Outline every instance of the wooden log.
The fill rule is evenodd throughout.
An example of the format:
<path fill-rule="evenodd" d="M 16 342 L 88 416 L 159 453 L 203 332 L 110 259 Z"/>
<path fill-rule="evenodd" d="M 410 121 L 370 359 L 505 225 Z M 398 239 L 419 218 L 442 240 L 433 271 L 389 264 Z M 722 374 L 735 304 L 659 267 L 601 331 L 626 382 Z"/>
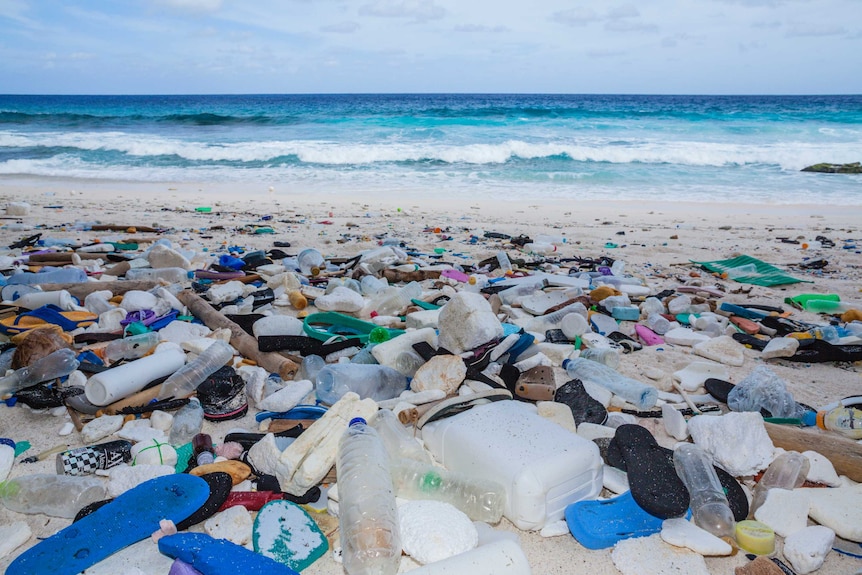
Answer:
<path fill-rule="evenodd" d="M 81 260 L 94 260 L 106 257 L 106 253 L 88 253 L 84 252 L 76 254 L 72 252 L 53 252 L 55 253 L 34 254 L 29 256 L 28 262 L 32 264 L 46 265 L 50 262 L 64 262 L 63 266 L 73 261 L 73 255 L 77 255 Z"/>
<path fill-rule="evenodd" d="M 142 280 L 140 281 L 118 281 L 96 282 L 65 283 L 53 284 L 51 283 L 39 284 L 44 291 L 52 291 L 65 290 L 75 297 L 83 300 L 88 294 L 98 291 L 105 290 L 109 290 L 115 295 L 125 294 L 128 291 L 137 290 L 146 291 L 161 285 L 158 281 Z"/>
<path fill-rule="evenodd" d="M 407 272 L 404 272 L 392 269 L 385 269 L 383 272 L 383 276 L 391 283 L 403 282 L 420 281 L 428 279 L 439 279 L 441 272 L 440 270 L 419 270 Z"/>
<path fill-rule="evenodd" d="M 125 231 L 131 228 L 135 228 L 136 232 L 153 232 L 157 233 L 163 231 L 157 228 L 150 227 L 131 224 L 129 225 L 123 225 L 106 224 L 102 225 L 93 225 L 91 228 L 92 231 Z"/>
<path fill-rule="evenodd" d="M 862 482 L 862 445 L 851 439 L 846 438 L 840 435 L 815 428 L 801 428 L 785 425 L 765 423 L 767 432 L 776 447 L 800 452 L 809 451 L 816 451 L 829 459 L 838 473 L 846 476 L 858 482 Z"/>
<path fill-rule="evenodd" d="M 186 305 L 191 313 L 200 319 L 211 329 L 228 329 L 231 333 L 230 343 L 245 357 L 254 361 L 269 372 L 276 373 L 285 380 L 292 380 L 298 368 L 299 358 L 291 359 L 281 354 L 273 352 L 259 352 L 257 340 L 242 329 L 239 325 L 225 317 L 221 312 L 215 309 L 206 301 L 190 290 L 185 290 L 176 295 L 179 301 Z"/>

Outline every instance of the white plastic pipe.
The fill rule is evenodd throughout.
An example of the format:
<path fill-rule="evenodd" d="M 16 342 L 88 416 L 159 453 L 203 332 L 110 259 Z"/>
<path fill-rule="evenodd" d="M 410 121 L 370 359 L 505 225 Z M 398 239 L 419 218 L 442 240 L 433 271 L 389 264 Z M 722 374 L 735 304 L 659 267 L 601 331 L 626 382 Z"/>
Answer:
<path fill-rule="evenodd" d="M 140 391 L 149 383 L 159 378 L 171 375 L 182 367 L 185 363 L 185 354 L 181 349 L 171 348 L 154 354 L 122 365 L 94 375 L 86 382 L 84 389 L 86 397 L 93 405 L 104 406 L 113 403 Z"/>

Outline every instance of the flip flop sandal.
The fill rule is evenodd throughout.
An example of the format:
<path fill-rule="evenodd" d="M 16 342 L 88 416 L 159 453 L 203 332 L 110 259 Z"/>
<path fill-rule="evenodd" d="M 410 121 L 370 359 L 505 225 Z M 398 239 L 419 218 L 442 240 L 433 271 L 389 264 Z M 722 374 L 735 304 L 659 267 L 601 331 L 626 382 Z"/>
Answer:
<path fill-rule="evenodd" d="M 0 320 L 0 332 L 8 335 L 12 335 L 49 324 L 57 325 L 65 331 L 72 331 L 80 327 L 86 327 L 98 321 L 98 316 L 89 312 L 75 311 L 65 311 L 52 303 L 23 313 L 14 317 L 10 317 Z"/>
<path fill-rule="evenodd" d="M 502 388 L 494 388 L 496 389 L 485 390 L 474 394 L 451 397 L 430 405 L 415 423 L 415 428 L 421 430 L 427 423 L 466 411 L 474 406 L 500 400 L 510 400 L 514 398 L 511 392 Z"/>
<path fill-rule="evenodd" d="M 620 346 L 625 354 L 641 350 L 644 346 L 635 340 L 619 331 L 614 331 L 606 336 Z"/>
<path fill-rule="evenodd" d="M 748 333 L 740 332 L 732 334 L 732 338 L 739 343 L 756 350 L 763 351 L 768 344 L 768 340 L 761 339 Z"/>
<path fill-rule="evenodd" d="M 179 533 L 160 538 L 158 544 L 159 551 L 164 555 L 187 563 L 197 570 L 207 575 L 216 575 L 232 573 L 243 573 L 249 575 L 297 575 L 297 571 L 270 558 L 225 539 L 217 539 L 202 533 Z"/>
<path fill-rule="evenodd" d="M 570 532 L 580 544 L 588 549 L 595 550 L 608 548 L 625 539 L 637 537 L 645 537 L 661 531 L 663 520 L 646 512 L 634 501 L 630 490 L 612 499 L 582 501 L 571 504 L 565 510 L 565 519 Z"/>
<path fill-rule="evenodd" d="M 813 339 L 808 340 L 800 340 L 800 346 L 794 355 L 783 359 L 787 361 L 796 362 L 814 363 L 837 362 L 853 362 L 862 361 L 862 345 L 833 345 L 823 340 Z"/>
<path fill-rule="evenodd" d="M 553 401 L 567 405 L 571 409 L 576 425 L 586 422 L 602 425 L 607 421 L 608 415 L 607 411 L 603 405 L 587 393 L 581 381 L 576 378 L 567 382 L 556 390 Z"/>

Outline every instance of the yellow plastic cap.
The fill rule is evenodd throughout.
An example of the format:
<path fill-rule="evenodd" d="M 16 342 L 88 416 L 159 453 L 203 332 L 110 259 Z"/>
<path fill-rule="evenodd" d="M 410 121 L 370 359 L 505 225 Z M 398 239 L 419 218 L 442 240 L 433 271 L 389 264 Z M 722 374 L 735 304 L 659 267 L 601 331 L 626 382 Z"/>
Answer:
<path fill-rule="evenodd" d="M 775 535 L 773 529 L 765 524 L 755 520 L 744 520 L 736 524 L 736 540 L 740 547 L 746 551 L 758 555 L 768 555 L 774 552 L 775 544 Z"/>

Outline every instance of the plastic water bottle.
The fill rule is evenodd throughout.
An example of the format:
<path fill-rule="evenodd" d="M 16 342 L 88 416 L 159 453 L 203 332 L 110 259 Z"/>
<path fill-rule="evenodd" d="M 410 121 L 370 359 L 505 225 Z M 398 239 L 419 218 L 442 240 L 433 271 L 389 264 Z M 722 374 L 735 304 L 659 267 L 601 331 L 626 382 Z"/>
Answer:
<path fill-rule="evenodd" d="M 112 362 L 122 359 L 134 359 L 142 357 L 148 353 L 158 345 L 160 341 L 160 335 L 156 332 L 147 332 L 141 334 L 112 341 L 105 347 L 105 359 Z"/>
<path fill-rule="evenodd" d="M 807 412 L 802 420 L 808 425 L 816 425 L 820 428 L 838 433 L 854 440 L 858 440 L 862 439 L 862 410 L 853 407 L 845 406 L 840 406 L 827 411 L 813 412 Z"/>
<path fill-rule="evenodd" d="M 170 267 L 166 268 L 148 268 L 130 269 L 125 274 L 125 279 L 133 281 L 162 281 L 170 283 L 179 283 L 187 281 L 193 276 L 193 272 L 190 272 L 180 267 Z"/>
<path fill-rule="evenodd" d="M 769 411 L 773 417 L 784 418 L 797 418 L 802 417 L 804 410 L 794 399 L 791 393 L 787 391 L 785 382 L 776 374 L 765 365 L 759 365 L 746 377 L 729 392 L 727 404 L 732 411 L 749 411 L 758 412 L 762 409 Z"/>
<path fill-rule="evenodd" d="M 579 358 L 587 359 L 601 363 L 615 370 L 620 365 L 620 354 L 618 350 L 613 348 L 589 348 L 581 351 Z"/>
<path fill-rule="evenodd" d="M 204 412 L 199 400 L 194 397 L 190 399 L 189 403 L 176 412 L 172 424 L 169 437 L 170 443 L 175 446 L 180 446 L 189 443 L 201 431 L 204 417 Z"/>
<path fill-rule="evenodd" d="M 534 242 L 530 243 L 526 243 L 524 246 L 525 251 L 533 254 L 542 255 L 547 255 L 553 253 L 557 251 L 557 246 L 550 243 L 545 243 Z"/>
<path fill-rule="evenodd" d="M 366 296 L 373 296 L 388 287 L 388 282 L 385 278 L 381 279 L 373 275 L 364 275 L 360 282 L 361 293 Z"/>
<path fill-rule="evenodd" d="M 331 405 L 335 403 L 346 393 L 352 391 L 358 394 L 362 399 L 369 398 L 379 401 L 396 397 L 407 388 L 408 382 L 405 375 L 389 367 L 371 364 L 345 363 L 329 365 L 319 371 L 316 380 L 316 395 L 321 402 Z"/>
<path fill-rule="evenodd" d="M 658 399 L 658 389 L 652 386 L 625 376 L 611 368 L 601 363 L 580 357 L 563 361 L 563 367 L 570 377 L 578 379 L 584 382 L 591 382 L 604 387 L 623 399 L 633 404 L 639 409 L 644 410 L 654 407 Z"/>
<path fill-rule="evenodd" d="M 230 345 L 220 340 L 216 340 L 196 358 L 185 365 L 163 382 L 157 397 L 160 400 L 172 397 L 177 398 L 185 397 L 193 393 L 200 384 L 210 375 L 225 365 L 233 358 L 233 350 Z"/>
<path fill-rule="evenodd" d="M 339 521 L 343 554 L 343 565 L 348 575 L 393 575 L 397 573 L 402 552 L 396 503 L 386 450 L 376 431 L 361 418 L 354 418 L 339 443 L 336 463 L 339 495 Z"/>
<path fill-rule="evenodd" d="M 470 519 L 494 524 L 501 520 L 505 505 L 505 488 L 498 482 L 475 478 L 462 473 L 451 472 L 441 468 L 404 459 L 399 461 L 392 466 L 393 483 L 398 496 L 408 499 L 427 499 L 446 502 L 451 504 L 466 514 Z"/>
<path fill-rule="evenodd" d="M 301 361 L 300 369 L 295 378 L 297 380 L 309 380 L 313 382 L 315 381 L 319 372 L 326 366 L 326 362 L 321 356 L 315 355 L 308 355 Z"/>
<path fill-rule="evenodd" d="M 374 312 L 383 316 L 393 315 L 401 311 L 410 304 L 412 299 L 421 298 L 423 291 L 421 285 L 414 281 L 402 287 L 391 286 L 381 291 L 366 307 L 369 313 Z"/>
<path fill-rule="evenodd" d="M 503 273 L 507 275 L 514 271 L 510 260 L 506 252 L 501 250 L 497 252 L 496 257 L 500 269 Z"/>
<path fill-rule="evenodd" d="M 647 297 L 640 306 L 641 312 L 644 316 L 648 317 L 654 314 L 660 314 L 665 313 L 666 310 L 664 304 L 657 297 Z"/>
<path fill-rule="evenodd" d="M 297 257 L 298 266 L 303 275 L 315 277 L 320 274 L 321 270 L 326 269 L 326 263 L 324 258 L 320 252 L 313 248 L 308 248 L 301 251 Z"/>
<path fill-rule="evenodd" d="M 778 488 L 790 490 L 798 488 L 804 483 L 810 468 L 810 462 L 806 456 L 794 451 L 789 451 L 782 454 L 771 463 L 755 487 L 750 507 L 749 518 L 753 518 L 756 510 L 765 502 L 769 489 Z"/>
<path fill-rule="evenodd" d="M 13 394 L 27 387 L 67 375 L 76 369 L 79 365 L 75 352 L 70 349 L 59 349 L 27 366 L 23 367 L 0 379 L 0 397 L 9 394 Z"/>
<path fill-rule="evenodd" d="M 398 419 L 394 412 L 388 409 L 381 409 L 376 414 L 371 425 L 375 428 L 384 444 L 391 461 L 400 461 L 406 459 L 413 460 L 425 464 L 432 464 L 430 455 L 408 431 Z"/>
<path fill-rule="evenodd" d="M 661 315 L 657 313 L 653 313 L 647 317 L 646 324 L 649 328 L 657 334 L 662 335 L 671 330 L 673 326 L 671 322 Z"/>
<path fill-rule="evenodd" d="M 106 498 L 105 485 L 101 479 L 94 476 L 60 475 L 52 474 L 34 474 L 19 477 L 0 483 L 0 499 L 5 507 L 13 511 L 26 514 L 41 514 L 70 519 L 74 518 L 78 511 L 87 505 Z"/>
<path fill-rule="evenodd" d="M 676 472 L 688 490 L 690 497 L 690 504 L 695 524 L 718 537 L 734 537 L 735 529 L 735 520 L 724 491 L 711 461 L 703 449 L 693 444 L 685 443 L 675 449 L 673 456 Z"/>
<path fill-rule="evenodd" d="M 87 276 L 85 270 L 78 268 L 56 268 L 48 270 L 44 270 L 37 273 L 27 272 L 18 272 L 7 278 L 7 285 L 36 284 L 71 283 L 81 283 L 87 281 Z"/>

